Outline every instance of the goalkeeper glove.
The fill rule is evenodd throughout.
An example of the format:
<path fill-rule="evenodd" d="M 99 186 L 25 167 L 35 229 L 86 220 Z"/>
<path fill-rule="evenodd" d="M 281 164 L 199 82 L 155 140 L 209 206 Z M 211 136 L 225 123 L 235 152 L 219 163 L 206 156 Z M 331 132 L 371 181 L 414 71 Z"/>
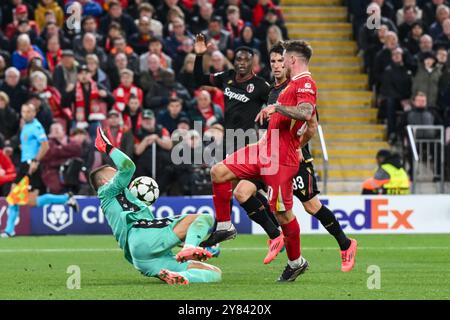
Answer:
<path fill-rule="evenodd" d="M 95 145 L 98 150 L 103 153 L 107 153 L 109 155 L 114 148 L 113 146 L 103 131 L 99 126 L 97 129 L 97 134 L 95 142 Z"/>

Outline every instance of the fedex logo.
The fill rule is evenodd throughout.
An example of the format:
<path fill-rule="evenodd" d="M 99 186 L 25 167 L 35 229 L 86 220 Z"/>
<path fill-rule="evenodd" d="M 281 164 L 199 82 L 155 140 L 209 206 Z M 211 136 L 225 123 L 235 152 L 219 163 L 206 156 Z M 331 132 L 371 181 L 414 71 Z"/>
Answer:
<path fill-rule="evenodd" d="M 408 220 L 413 212 L 414 211 L 410 209 L 402 211 L 389 208 L 389 199 L 368 199 L 364 201 L 364 209 L 359 209 L 349 212 L 342 209 L 336 209 L 332 210 L 343 229 L 347 228 L 349 226 L 355 230 L 371 229 L 382 230 L 394 230 L 402 227 L 406 229 L 414 229 Z M 315 230 L 319 229 L 319 221 L 312 217 L 312 229 Z M 321 200 L 322 204 L 328 206 L 329 204 L 329 200 Z"/>

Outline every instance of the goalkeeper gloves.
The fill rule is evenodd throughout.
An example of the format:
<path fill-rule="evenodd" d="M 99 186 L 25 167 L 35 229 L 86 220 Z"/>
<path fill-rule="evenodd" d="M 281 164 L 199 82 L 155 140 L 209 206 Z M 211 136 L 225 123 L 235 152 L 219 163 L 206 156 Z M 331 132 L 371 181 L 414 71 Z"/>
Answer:
<path fill-rule="evenodd" d="M 114 148 L 114 147 L 109 140 L 103 131 L 99 126 L 97 129 L 97 134 L 95 142 L 95 146 L 99 151 L 103 153 L 107 153 L 109 155 Z"/>

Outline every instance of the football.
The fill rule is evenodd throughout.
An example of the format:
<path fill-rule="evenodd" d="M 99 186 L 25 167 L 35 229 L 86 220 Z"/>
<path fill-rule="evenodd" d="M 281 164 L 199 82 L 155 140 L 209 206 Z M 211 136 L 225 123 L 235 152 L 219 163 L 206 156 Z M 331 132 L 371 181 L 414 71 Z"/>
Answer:
<path fill-rule="evenodd" d="M 159 187 L 156 181 L 150 177 L 146 176 L 141 176 L 134 179 L 130 185 L 130 192 L 136 197 L 147 205 L 151 205 L 158 199 L 159 195 Z"/>

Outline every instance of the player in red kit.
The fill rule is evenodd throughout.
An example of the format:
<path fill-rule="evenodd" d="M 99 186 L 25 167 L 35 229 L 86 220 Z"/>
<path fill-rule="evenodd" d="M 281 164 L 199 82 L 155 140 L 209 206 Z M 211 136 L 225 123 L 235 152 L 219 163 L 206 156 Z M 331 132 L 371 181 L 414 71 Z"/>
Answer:
<path fill-rule="evenodd" d="M 228 214 L 228 209 L 232 194 L 229 182 L 233 180 L 244 179 L 262 179 L 268 187 L 268 194 L 271 210 L 275 212 L 284 234 L 284 240 L 289 261 L 278 281 L 293 281 L 308 268 L 308 262 L 301 256 L 300 245 L 300 230 L 298 222 L 292 210 L 293 202 L 292 178 L 296 175 L 301 159 L 298 151 L 301 145 L 301 140 L 299 136 L 306 126 L 306 122 L 310 120 L 315 114 L 316 96 L 316 86 L 308 70 L 308 64 L 312 54 L 312 48 L 304 41 L 290 41 L 285 44 L 284 65 L 292 80 L 280 95 L 275 105 L 270 105 L 259 113 L 255 120 L 261 124 L 266 120 L 270 118 L 269 126 L 265 136 L 256 144 L 250 145 L 230 155 L 222 162 L 214 166 L 211 171 L 213 183 L 213 198 L 217 216 Z"/>

